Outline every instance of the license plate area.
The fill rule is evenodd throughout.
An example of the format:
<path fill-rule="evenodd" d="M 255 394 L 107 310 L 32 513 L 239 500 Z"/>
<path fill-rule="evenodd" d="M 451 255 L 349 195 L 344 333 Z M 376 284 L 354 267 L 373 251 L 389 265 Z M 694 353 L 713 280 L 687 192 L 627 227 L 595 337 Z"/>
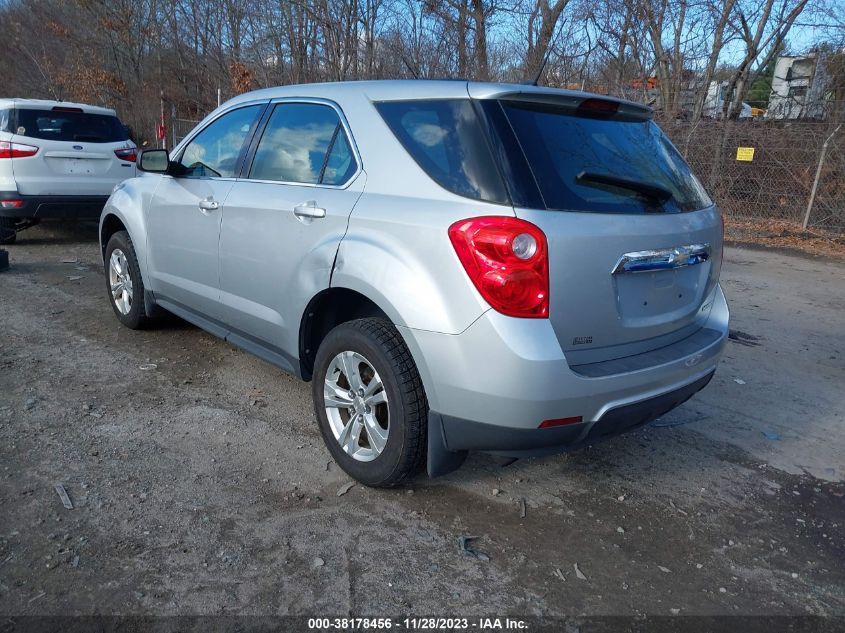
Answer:
<path fill-rule="evenodd" d="M 614 276 L 618 316 L 626 327 L 648 327 L 678 320 L 695 313 L 703 300 L 708 278 L 710 273 L 710 261 L 703 264 L 689 267 Z"/>
<path fill-rule="evenodd" d="M 65 158 L 64 161 L 64 173 L 71 175 L 93 175 L 95 172 L 93 161 L 86 159 Z"/>

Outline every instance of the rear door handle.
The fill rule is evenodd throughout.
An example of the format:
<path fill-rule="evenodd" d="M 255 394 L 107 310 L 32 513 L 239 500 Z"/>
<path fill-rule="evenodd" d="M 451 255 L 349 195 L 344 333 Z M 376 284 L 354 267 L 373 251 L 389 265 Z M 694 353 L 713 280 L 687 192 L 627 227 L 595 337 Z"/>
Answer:
<path fill-rule="evenodd" d="M 317 207 L 315 201 L 308 201 L 295 206 L 293 210 L 295 215 L 300 218 L 324 218 L 326 215 L 326 209 L 324 208 Z"/>
<path fill-rule="evenodd" d="M 203 211 L 213 211 L 218 210 L 220 206 L 219 202 L 210 198 L 205 199 L 201 199 L 198 203 L 199 209 Z"/>

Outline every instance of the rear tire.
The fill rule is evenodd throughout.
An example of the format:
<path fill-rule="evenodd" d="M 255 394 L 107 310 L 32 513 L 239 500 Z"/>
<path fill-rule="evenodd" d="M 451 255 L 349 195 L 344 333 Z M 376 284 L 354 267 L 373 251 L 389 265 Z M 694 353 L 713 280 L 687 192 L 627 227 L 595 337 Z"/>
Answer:
<path fill-rule="evenodd" d="M 395 486 L 418 473 L 424 465 L 426 456 L 428 403 L 417 368 L 405 343 L 391 322 L 378 318 L 365 318 L 347 322 L 335 327 L 324 339 L 317 352 L 312 383 L 312 392 L 317 420 L 325 442 L 336 463 L 350 476 L 365 485 L 375 487 Z M 353 381 L 346 378 L 347 372 L 353 374 Z M 327 406 L 327 394 L 331 399 Z"/>
<path fill-rule="evenodd" d="M 111 236 L 106 247 L 104 263 L 106 285 L 111 305 L 119 321 L 124 325 L 132 329 L 141 329 L 148 325 L 150 319 L 146 316 L 143 281 L 132 241 L 127 231 L 119 231 Z"/>
<path fill-rule="evenodd" d="M 17 220 L 14 218 L 0 217 L 0 244 L 12 244 L 16 242 L 17 228 Z"/>

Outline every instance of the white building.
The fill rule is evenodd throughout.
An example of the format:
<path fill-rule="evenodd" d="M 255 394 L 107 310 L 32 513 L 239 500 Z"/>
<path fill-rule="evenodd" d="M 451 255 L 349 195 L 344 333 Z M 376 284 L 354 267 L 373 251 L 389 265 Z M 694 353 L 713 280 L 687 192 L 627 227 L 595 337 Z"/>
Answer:
<path fill-rule="evenodd" d="M 766 118 L 771 119 L 792 119 L 825 118 L 825 91 L 827 83 L 827 74 L 824 70 L 824 57 L 813 52 L 806 55 L 777 57 Z"/>
<path fill-rule="evenodd" d="M 708 87 L 707 95 L 704 102 L 703 115 L 710 118 L 721 118 L 725 102 L 728 97 L 727 93 L 730 81 L 711 81 Z M 751 106 L 743 101 L 739 116 L 740 119 L 751 118 L 752 114 Z M 733 95 L 730 96 L 732 101 Z"/>

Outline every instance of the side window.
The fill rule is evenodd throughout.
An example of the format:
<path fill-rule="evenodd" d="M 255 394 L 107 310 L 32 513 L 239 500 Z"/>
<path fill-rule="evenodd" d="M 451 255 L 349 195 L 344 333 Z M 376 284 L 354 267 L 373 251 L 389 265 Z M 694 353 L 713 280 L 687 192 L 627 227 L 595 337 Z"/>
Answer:
<path fill-rule="evenodd" d="M 237 109 L 220 117 L 200 132 L 186 147 L 179 162 L 186 170 L 185 177 L 235 177 L 239 158 L 245 141 L 255 123 L 262 106 L 254 105 Z"/>
<path fill-rule="evenodd" d="M 337 114 L 333 108 L 325 105 L 306 103 L 281 103 L 276 106 L 269 120 L 258 145 L 249 175 L 251 179 L 310 184 L 342 184 L 355 171 L 356 165 L 347 139 Z"/>
<path fill-rule="evenodd" d="M 376 108 L 393 133 L 410 155 L 431 178 L 442 187 L 456 194 L 473 199 L 510 204 L 510 199 L 479 120 L 470 99 L 451 100 L 391 101 L 376 104 Z"/>
<path fill-rule="evenodd" d="M 357 167 L 348 139 L 342 127 L 339 127 L 327 159 L 321 183 L 329 185 L 341 185 L 347 181 L 355 171 Z"/>

